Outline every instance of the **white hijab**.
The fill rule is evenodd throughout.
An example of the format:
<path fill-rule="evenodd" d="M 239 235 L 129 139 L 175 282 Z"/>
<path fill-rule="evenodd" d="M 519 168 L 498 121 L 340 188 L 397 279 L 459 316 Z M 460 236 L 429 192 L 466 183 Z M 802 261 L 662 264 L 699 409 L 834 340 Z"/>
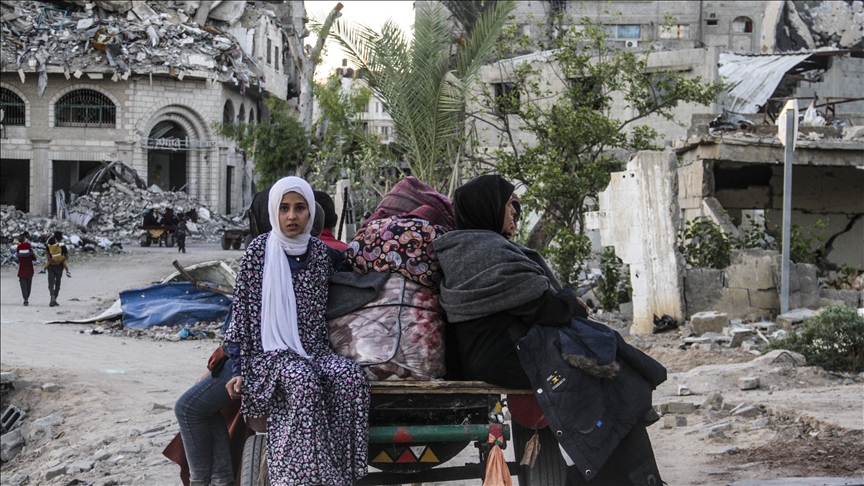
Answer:
<path fill-rule="evenodd" d="M 289 348 L 301 356 L 308 358 L 301 341 L 298 330 L 296 298 L 293 286 L 292 273 L 286 255 L 301 255 L 307 251 L 315 216 L 315 203 L 313 190 L 309 184 L 301 178 L 292 176 L 280 179 L 270 189 L 268 202 L 269 220 L 272 228 L 266 244 L 263 277 L 261 320 L 262 345 L 265 352 Z M 310 217 L 302 233 L 293 237 L 286 236 L 282 231 L 279 221 L 279 207 L 283 197 L 287 192 L 296 192 L 305 198 L 310 212 Z"/>

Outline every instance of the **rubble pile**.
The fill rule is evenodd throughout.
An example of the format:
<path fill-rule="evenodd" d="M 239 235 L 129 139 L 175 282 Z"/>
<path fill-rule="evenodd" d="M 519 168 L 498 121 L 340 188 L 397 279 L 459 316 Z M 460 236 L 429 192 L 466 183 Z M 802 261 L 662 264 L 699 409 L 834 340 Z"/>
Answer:
<path fill-rule="evenodd" d="M 143 190 L 111 179 L 101 189 L 79 197 L 69 207 L 70 219 L 87 232 L 124 242 L 136 241 L 141 231 L 136 228 L 142 223 L 142 213 L 151 208 L 160 213 L 167 208 L 171 208 L 178 215 L 188 214 L 190 220 L 189 227 L 191 238 L 210 242 L 219 240 L 222 230 L 242 228 L 244 224 L 242 216 L 225 216 L 212 212 L 195 198 L 184 192 L 163 191 L 155 186 Z"/>
<path fill-rule="evenodd" d="M 852 2 L 819 2 L 814 5 L 809 2 L 802 2 L 804 7 L 797 12 L 810 26 L 810 30 L 818 45 L 852 47 L 861 44 L 864 27 L 864 2 L 859 0 Z"/>
<path fill-rule="evenodd" d="M 131 74 L 166 73 L 181 78 L 190 73 L 224 82 L 233 81 L 244 93 L 247 86 L 260 85 L 264 82 L 262 69 L 244 52 L 236 38 L 226 29 L 238 21 L 249 23 L 272 12 L 259 10 L 245 2 L 222 2 L 219 7 L 193 17 L 202 2 L 195 1 L 153 1 L 145 2 L 117 1 L 69 2 L 5 1 L 0 2 L 3 38 L 1 62 L 4 70 L 14 65 L 23 81 L 26 70 L 39 72 L 39 96 L 43 95 L 47 82 L 47 73 L 55 72 L 78 78 L 84 73 L 107 73 L 115 81 L 128 79 Z M 207 20 L 201 26 L 196 20 Z"/>

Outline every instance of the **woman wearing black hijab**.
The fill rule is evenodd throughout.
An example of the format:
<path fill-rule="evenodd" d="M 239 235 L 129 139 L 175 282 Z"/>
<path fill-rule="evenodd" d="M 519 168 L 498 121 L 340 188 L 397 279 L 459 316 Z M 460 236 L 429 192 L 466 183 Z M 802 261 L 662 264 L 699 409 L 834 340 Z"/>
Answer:
<path fill-rule="evenodd" d="M 441 304 L 448 318 L 447 337 L 449 379 L 479 380 L 509 388 L 532 389 L 569 466 L 565 485 L 611 485 L 662 484 L 646 427 L 659 418 L 652 409 L 652 390 L 666 379 L 666 370 L 660 364 L 633 347 L 609 327 L 587 319 L 587 310 L 569 289 L 561 287 L 538 253 L 508 240 L 514 229 L 513 185 L 498 175 L 479 176 L 456 190 L 454 200 L 455 230 L 438 237 L 433 244 L 444 274 L 440 289 Z M 461 377 L 455 367 L 461 365 Z"/>
<path fill-rule="evenodd" d="M 485 175 L 476 178 L 457 189 L 454 196 L 455 230 L 440 236 L 434 243 L 435 251 L 441 262 L 444 278 L 441 288 L 441 301 L 450 324 L 448 328 L 448 372 L 452 378 L 483 381 L 505 387 L 526 389 L 532 386 L 517 357 L 514 340 L 524 336 L 531 325 L 562 326 L 569 323 L 574 316 L 587 317 L 587 313 L 572 293 L 562 289 L 537 253 L 507 240 L 515 227 L 515 211 L 511 202 L 514 186 L 499 175 Z"/>

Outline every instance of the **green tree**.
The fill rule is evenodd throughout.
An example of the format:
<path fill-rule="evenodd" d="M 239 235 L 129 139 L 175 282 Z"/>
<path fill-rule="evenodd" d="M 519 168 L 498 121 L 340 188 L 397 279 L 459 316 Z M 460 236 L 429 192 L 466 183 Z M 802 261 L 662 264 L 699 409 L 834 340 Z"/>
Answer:
<path fill-rule="evenodd" d="M 559 31 L 550 41 L 539 45 L 549 62 L 546 71 L 526 61 L 519 63 L 505 60 L 495 63 L 509 83 L 485 90 L 480 99 L 481 111 L 472 115 L 476 123 L 486 123 L 501 132 L 501 146 L 491 155 L 500 174 L 526 185 L 527 191 L 521 198 L 526 209 L 539 213 L 540 219 L 528 239 L 528 246 L 543 249 L 563 283 L 573 284 L 592 247 L 586 234 L 584 214 L 595 208 L 596 197 L 609 183 L 610 173 L 623 169 L 622 155 L 628 152 L 651 149 L 658 133 L 644 122 L 653 115 L 674 121 L 673 109 L 681 102 L 710 104 L 724 87 L 722 82 L 704 83 L 700 77 L 689 78 L 682 72 L 648 70 L 650 49 L 642 53 L 618 49 L 608 42 L 606 28 L 589 18 L 581 18 L 581 25 Z M 534 139 L 531 143 L 519 142 L 514 133 L 517 127 Z M 550 72 L 564 88 L 558 92 L 550 90 Z M 631 114 L 621 120 L 612 115 L 613 101 L 617 112 Z M 506 49 L 526 41 L 515 38 L 506 41 Z"/>
<path fill-rule="evenodd" d="M 394 22 L 387 21 L 379 33 L 366 26 L 357 27 L 341 22 L 335 25 L 332 37 L 340 43 L 353 63 L 359 67 L 359 74 L 381 101 L 393 120 L 396 145 L 403 154 L 411 173 L 441 192 L 452 193 L 465 147 L 466 133 L 465 125 L 466 105 L 472 83 L 482 66 L 488 61 L 509 14 L 515 7 L 515 3 L 509 0 L 496 2 L 479 14 L 472 26 L 471 33 L 459 42 L 453 43 L 453 33 L 443 6 L 437 2 L 421 2 L 417 4 L 413 36 L 410 43 Z"/>
<path fill-rule="evenodd" d="M 306 131 L 299 121 L 288 112 L 286 101 L 273 97 L 264 100 L 270 112 L 270 120 L 263 119 L 261 124 L 216 124 L 216 130 L 224 137 L 235 141 L 248 156 L 254 160 L 255 170 L 259 175 L 260 186 L 268 187 L 280 178 L 290 174 L 296 174 L 305 178 L 309 170 L 307 159 L 309 151 L 309 139 Z"/>

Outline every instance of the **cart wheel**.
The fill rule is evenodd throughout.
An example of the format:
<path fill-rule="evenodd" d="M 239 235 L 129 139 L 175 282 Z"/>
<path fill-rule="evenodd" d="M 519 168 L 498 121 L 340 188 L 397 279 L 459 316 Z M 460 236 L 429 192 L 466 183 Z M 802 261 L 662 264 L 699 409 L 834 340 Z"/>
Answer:
<path fill-rule="evenodd" d="M 559 486 L 565 484 L 567 473 L 567 466 L 561 455 L 557 440 L 548 426 L 536 431 L 539 435 L 540 449 L 534 468 L 527 466 L 519 466 L 518 478 L 520 486 Z M 521 460 L 525 446 L 534 433 L 534 429 L 523 427 L 514 420 L 511 425 L 513 434 L 513 443 L 515 447 L 515 456 L 517 463 Z"/>
<path fill-rule="evenodd" d="M 227 250 L 231 247 L 231 242 L 228 238 L 226 234 L 223 234 L 221 238 L 221 246 L 223 250 Z"/>
<path fill-rule="evenodd" d="M 174 233 L 167 232 L 165 236 L 165 243 L 166 247 L 173 247 L 175 243 Z"/>
<path fill-rule="evenodd" d="M 149 234 L 145 232 L 141 234 L 139 238 L 139 242 L 141 247 L 147 247 L 151 246 L 151 242 L 149 236 Z"/>
<path fill-rule="evenodd" d="M 266 457 L 266 445 L 267 435 L 263 434 L 257 434 L 248 438 L 245 444 L 242 458 L 240 486 L 270 486 Z"/>
<path fill-rule="evenodd" d="M 232 241 L 232 249 L 237 250 L 239 250 L 241 246 L 242 242 L 241 238 L 238 237 L 238 238 Z"/>

